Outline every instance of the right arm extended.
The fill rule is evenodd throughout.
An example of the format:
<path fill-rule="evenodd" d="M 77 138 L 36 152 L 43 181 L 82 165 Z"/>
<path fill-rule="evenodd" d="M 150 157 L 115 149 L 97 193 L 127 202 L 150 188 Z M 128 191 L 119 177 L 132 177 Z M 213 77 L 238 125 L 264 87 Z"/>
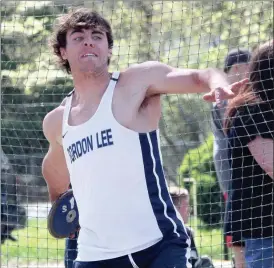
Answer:
<path fill-rule="evenodd" d="M 42 172 L 43 176 L 46 181 L 48 188 L 50 199 L 52 203 L 63 193 L 69 189 L 69 185 L 70 181 L 69 174 L 66 163 L 62 145 L 60 145 L 62 124 L 62 107 L 59 107 L 48 114 L 47 114 L 43 122 L 43 131 L 45 136 L 49 142 L 49 147 L 48 151 L 43 160 L 42 167 Z"/>

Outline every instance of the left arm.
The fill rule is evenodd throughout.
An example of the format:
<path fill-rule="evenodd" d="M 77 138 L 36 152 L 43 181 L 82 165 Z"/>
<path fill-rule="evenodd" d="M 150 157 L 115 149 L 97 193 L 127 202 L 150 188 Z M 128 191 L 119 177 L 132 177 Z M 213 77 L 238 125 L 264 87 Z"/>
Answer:
<path fill-rule="evenodd" d="M 248 143 L 248 147 L 252 155 L 263 170 L 273 179 L 273 148 L 274 144 L 272 139 L 266 139 L 259 136 L 257 136 L 254 140 Z"/>

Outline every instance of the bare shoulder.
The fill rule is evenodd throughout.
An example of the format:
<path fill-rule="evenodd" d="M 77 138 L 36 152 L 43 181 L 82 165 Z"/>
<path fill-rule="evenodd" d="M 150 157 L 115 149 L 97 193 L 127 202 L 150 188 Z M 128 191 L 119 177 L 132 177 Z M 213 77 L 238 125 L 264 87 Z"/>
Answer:
<path fill-rule="evenodd" d="M 145 62 L 137 64 L 134 64 L 127 68 L 123 73 L 127 74 L 128 75 L 137 75 L 139 76 L 141 74 L 145 76 L 143 77 L 149 77 L 152 75 L 150 74 L 161 72 L 168 72 L 172 70 L 174 68 L 166 64 L 162 63 L 158 61 L 145 61 Z"/>
<path fill-rule="evenodd" d="M 59 106 L 51 111 L 44 117 L 43 124 L 43 131 L 45 136 L 50 143 L 54 143 L 57 141 L 60 145 L 62 134 L 62 127 L 63 115 L 65 106 L 65 102 L 63 101 Z"/>
<path fill-rule="evenodd" d="M 155 61 L 147 61 L 142 63 L 132 65 L 125 70 L 121 72 L 121 84 L 124 89 L 124 95 L 129 97 L 128 104 L 133 105 L 136 109 L 136 110 L 140 111 L 140 107 L 145 108 L 143 107 L 148 107 L 153 108 L 157 107 L 158 112 L 160 105 L 160 94 L 148 94 L 148 90 L 151 86 L 155 80 L 162 76 L 159 72 L 159 70 L 164 70 L 161 68 L 167 68 L 162 63 Z"/>
<path fill-rule="evenodd" d="M 142 85 L 143 88 L 146 89 L 148 88 L 157 81 L 160 80 L 173 70 L 176 69 L 166 64 L 156 61 L 147 61 L 145 62 L 131 65 L 125 70 L 121 72 L 121 74 L 122 80 L 134 82 L 139 85 Z"/>

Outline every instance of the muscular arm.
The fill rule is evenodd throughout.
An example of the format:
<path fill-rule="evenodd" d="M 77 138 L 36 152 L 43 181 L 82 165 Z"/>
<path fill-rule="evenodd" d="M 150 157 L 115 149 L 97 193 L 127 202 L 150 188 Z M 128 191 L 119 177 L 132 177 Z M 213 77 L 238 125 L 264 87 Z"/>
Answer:
<path fill-rule="evenodd" d="M 43 176 L 46 181 L 48 188 L 50 199 L 53 202 L 63 193 L 68 190 L 70 181 L 69 177 L 69 173 L 67 168 L 64 154 L 63 149 L 58 140 L 61 135 L 61 124 L 60 107 L 48 114 L 45 118 L 43 122 L 43 130 L 45 136 L 49 142 L 49 149 L 46 155 L 43 160 L 42 167 L 42 172 Z"/>
<path fill-rule="evenodd" d="M 201 93 L 205 93 L 210 91 L 214 88 L 228 86 L 228 83 L 224 74 L 224 73 L 219 70 L 211 68 L 206 69 L 202 70 L 192 69 L 184 69 L 174 68 L 168 65 L 158 62 L 154 61 L 150 61 L 131 67 L 134 69 L 138 68 L 141 73 L 141 77 L 145 80 L 147 88 L 147 94 L 151 96 L 157 94 L 172 94 Z"/>
<path fill-rule="evenodd" d="M 248 147 L 252 155 L 263 170 L 273 179 L 273 148 L 274 144 L 272 139 L 266 139 L 259 136 L 257 136 L 254 140 L 249 143 L 248 142 Z"/>

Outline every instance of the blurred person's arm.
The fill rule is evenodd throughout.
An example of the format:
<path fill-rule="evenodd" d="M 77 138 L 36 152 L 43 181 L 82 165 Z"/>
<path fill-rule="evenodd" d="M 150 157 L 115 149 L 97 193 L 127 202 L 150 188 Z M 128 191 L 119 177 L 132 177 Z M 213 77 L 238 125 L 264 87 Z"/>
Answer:
<path fill-rule="evenodd" d="M 273 179 L 273 149 L 274 143 L 272 139 L 266 139 L 259 136 L 257 136 L 254 140 L 249 143 L 248 142 L 248 147 L 252 155 L 263 170 Z"/>
<path fill-rule="evenodd" d="M 221 190 L 224 192 L 222 193 L 227 193 L 229 187 L 230 179 L 230 166 L 228 158 L 228 143 L 227 138 L 223 131 L 223 116 L 225 108 L 220 108 L 215 105 L 213 106 L 212 115 L 212 130 L 214 135 L 213 154 L 213 158 L 216 171 Z"/>
<path fill-rule="evenodd" d="M 60 106 L 49 113 L 48 113 L 44 119 L 43 124 L 43 131 L 45 136 L 49 143 L 49 147 L 48 151 L 43 160 L 42 167 L 42 173 L 45 180 L 47 184 L 50 198 L 51 202 L 53 202 L 63 193 L 69 189 L 70 180 L 69 173 L 67 167 L 64 153 L 62 145 L 62 124 L 63 108 L 64 107 Z"/>

